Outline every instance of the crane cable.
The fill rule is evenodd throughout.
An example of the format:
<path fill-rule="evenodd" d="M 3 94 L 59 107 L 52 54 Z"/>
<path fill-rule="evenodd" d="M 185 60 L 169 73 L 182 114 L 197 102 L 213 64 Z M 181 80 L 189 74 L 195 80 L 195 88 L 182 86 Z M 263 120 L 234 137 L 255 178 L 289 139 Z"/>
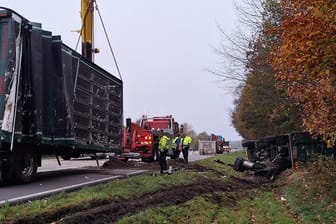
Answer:
<path fill-rule="evenodd" d="M 95 7 L 98 13 L 100 20 L 101 21 L 105 36 L 109 46 L 114 62 L 119 76 L 122 81 L 122 78 L 121 73 L 119 67 L 119 66 L 116 59 L 115 54 L 112 47 L 110 40 L 108 36 L 107 31 L 104 24 L 101 14 L 98 8 L 98 5 L 96 0 L 93 0 L 93 3 L 95 3 Z M 87 16 L 89 11 L 89 6 L 86 10 L 85 16 L 84 22 Z M 85 26 L 83 23 L 81 29 L 80 33 L 81 35 Z M 76 51 L 78 46 L 78 44 L 79 46 L 80 35 L 77 42 L 76 47 Z"/>
<path fill-rule="evenodd" d="M 110 50 L 113 57 L 114 62 L 116 66 L 116 68 L 118 72 L 118 74 L 121 80 L 122 80 L 121 72 L 120 71 L 115 55 L 111 44 L 108 36 L 107 31 L 104 24 L 100 11 L 99 11 L 97 2 L 95 0 L 96 6 L 96 8 L 100 19 L 103 27 L 106 39 L 109 45 Z"/>

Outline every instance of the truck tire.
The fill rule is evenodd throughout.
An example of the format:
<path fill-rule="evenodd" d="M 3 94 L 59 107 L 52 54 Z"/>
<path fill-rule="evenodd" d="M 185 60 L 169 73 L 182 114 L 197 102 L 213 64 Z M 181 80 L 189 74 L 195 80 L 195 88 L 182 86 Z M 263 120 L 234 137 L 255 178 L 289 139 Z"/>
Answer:
<path fill-rule="evenodd" d="M 38 158 L 36 151 L 32 150 L 29 150 L 25 151 L 19 151 L 15 152 L 15 156 L 16 160 L 13 165 L 13 179 L 15 183 L 28 183 L 32 181 L 35 177 L 37 172 L 38 160 L 37 162 Z"/>
<path fill-rule="evenodd" d="M 235 161 L 233 167 L 235 171 L 240 171 L 240 172 L 244 171 L 244 167 L 243 169 L 242 165 L 244 161 L 244 159 L 242 157 L 238 156 Z"/>
<path fill-rule="evenodd" d="M 141 161 L 144 162 L 152 162 L 153 160 L 153 158 L 151 157 L 141 157 Z"/>
<path fill-rule="evenodd" d="M 62 154 L 61 156 L 63 160 L 69 160 L 73 157 L 69 154 Z"/>

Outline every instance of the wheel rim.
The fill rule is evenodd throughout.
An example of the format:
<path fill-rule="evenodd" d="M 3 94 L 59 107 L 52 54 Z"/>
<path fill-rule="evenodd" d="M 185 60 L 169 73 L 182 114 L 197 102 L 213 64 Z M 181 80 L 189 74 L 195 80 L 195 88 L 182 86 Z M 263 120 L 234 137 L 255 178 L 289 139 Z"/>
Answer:
<path fill-rule="evenodd" d="M 26 153 L 23 158 L 23 164 L 22 171 L 21 171 L 24 176 L 29 176 L 33 175 L 34 171 L 34 165 L 35 161 L 34 156 L 30 153 Z"/>

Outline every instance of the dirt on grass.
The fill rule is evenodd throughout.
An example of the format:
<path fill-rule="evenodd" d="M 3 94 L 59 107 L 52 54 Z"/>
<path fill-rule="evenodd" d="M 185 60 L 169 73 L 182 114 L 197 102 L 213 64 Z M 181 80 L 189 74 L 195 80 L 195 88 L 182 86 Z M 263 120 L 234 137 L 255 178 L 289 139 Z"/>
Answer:
<path fill-rule="evenodd" d="M 134 168 L 135 169 L 151 170 L 155 170 L 159 171 L 160 167 L 158 162 L 143 162 L 139 160 L 129 160 L 126 162 L 116 159 L 109 159 L 111 160 L 105 162 L 102 167 L 104 168 L 113 169 L 127 168 L 130 169 Z M 183 159 L 179 158 L 181 159 L 169 159 L 167 160 L 168 166 L 170 165 L 176 168 L 183 169 L 187 167 Z"/>
<path fill-rule="evenodd" d="M 154 171 L 159 171 L 160 169 L 159 163 L 157 162 L 147 163 L 149 162 L 142 162 L 138 160 L 130 160 L 126 162 L 115 159 L 110 159 L 110 160 L 106 162 L 103 164 L 103 168 L 112 169 L 118 169 L 122 168 L 133 169 L 138 169 Z M 220 172 L 220 171 L 208 168 L 195 163 L 186 163 L 185 164 L 184 159 L 181 158 L 177 159 L 168 159 L 167 162 L 168 167 L 171 166 L 173 172 L 184 170 L 191 170 L 200 172 L 211 171 L 219 175 L 224 175 L 226 174 Z M 224 164 L 223 162 L 223 165 L 230 165 L 228 164 Z"/>
<path fill-rule="evenodd" d="M 247 190 L 264 186 L 252 180 L 244 178 L 230 177 L 228 181 L 219 182 L 204 176 L 187 185 L 175 187 L 174 189 L 163 189 L 160 191 L 150 193 L 146 195 L 141 195 L 127 200 L 123 199 L 119 200 L 105 200 L 95 201 L 88 205 L 82 205 L 55 211 L 51 211 L 50 214 L 45 214 L 41 216 L 29 219 L 22 219 L 13 223 L 32 223 L 36 224 L 41 223 L 88 223 L 92 224 L 105 223 L 113 223 L 122 217 L 131 215 L 147 209 L 172 205 L 177 205 L 188 201 L 197 196 L 206 195 L 208 199 L 222 206 L 234 206 L 241 198 L 250 196 Z M 137 161 L 130 161 L 126 162 L 116 160 L 106 162 L 103 166 L 105 169 L 128 168 L 152 170 L 159 176 L 159 167 L 158 163 L 144 163 Z M 222 176 L 225 174 L 218 171 L 209 169 L 200 165 L 191 163 L 187 164 L 181 159 L 167 161 L 172 166 L 175 173 L 179 170 L 191 170 L 201 172 L 210 171 Z M 226 193 L 224 198 L 222 192 Z"/>

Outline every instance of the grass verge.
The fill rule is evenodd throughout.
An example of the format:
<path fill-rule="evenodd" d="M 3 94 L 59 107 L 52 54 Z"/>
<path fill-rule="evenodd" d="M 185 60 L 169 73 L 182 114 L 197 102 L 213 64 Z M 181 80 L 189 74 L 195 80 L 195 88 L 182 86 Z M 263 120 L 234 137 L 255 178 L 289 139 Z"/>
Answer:
<path fill-rule="evenodd" d="M 232 164 L 238 155 L 243 156 L 243 151 L 229 154 L 218 155 L 214 158 L 210 158 L 193 163 L 205 169 L 199 170 L 183 170 L 170 175 L 159 175 L 157 171 L 152 171 L 125 179 L 115 180 L 109 183 L 83 189 L 77 192 L 69 193 L 60 193 L 48 198 L 14 206 L 6 205 L 0 209 L 0 223 L 19 223 L 25 220 L 29 223 L 40 223 L 57 221 L 61 223 L 74 223 L 71 214 L 80 218 L 91 211 L 93 218 L 100 218 L 91 210 L 98 210 L 100 205 L 107 207 L 100 214 L 107 215 L 106 221 L 111 219 L 107 216 L 117 212 L 107 206 L 118 203 L 122 203 L 127 211 L 118 216 L 115 222 L 120 223 L 212 223 L 322 223 L 334 223 L 336 219 L 336 176 L 334 172 L 336 167 L 334 161 L 317 158 L 313 162 L 297 171 L 289 170 L 284 172 L 277 181 L 269 184 L 265 187 L 255 187 L 243 189 L 231 182 L 237 178 L 245 178 L 246 174 L 233 172 L 233 168 L 225 164 Z M 172 189 L 185 187 L 187 192 L 188 186 L 192 186 L 201 193 L 192 195 L 186 199 L 169 204 L 165 204 L 157 201 L 153 204 L 142 207 L 140 203 L 136 210 L 128 211 L 125 202 L 135 203 L 134 198 L 145 199 L 151 202 L 150 198 L 159 192 L 167 192 Z M 196 188 L 195 183 L 202 178 L 213 184 L 206 190 L 202 191 L 202 186 Z M 163 194 L 162 201 L 168 200 Z M 223 163 L 214 162 L 219 159 Z M 250 184 L 242 181 L 240 184 Z M 105 221 L 100 223 L 110 223 Z"/>

